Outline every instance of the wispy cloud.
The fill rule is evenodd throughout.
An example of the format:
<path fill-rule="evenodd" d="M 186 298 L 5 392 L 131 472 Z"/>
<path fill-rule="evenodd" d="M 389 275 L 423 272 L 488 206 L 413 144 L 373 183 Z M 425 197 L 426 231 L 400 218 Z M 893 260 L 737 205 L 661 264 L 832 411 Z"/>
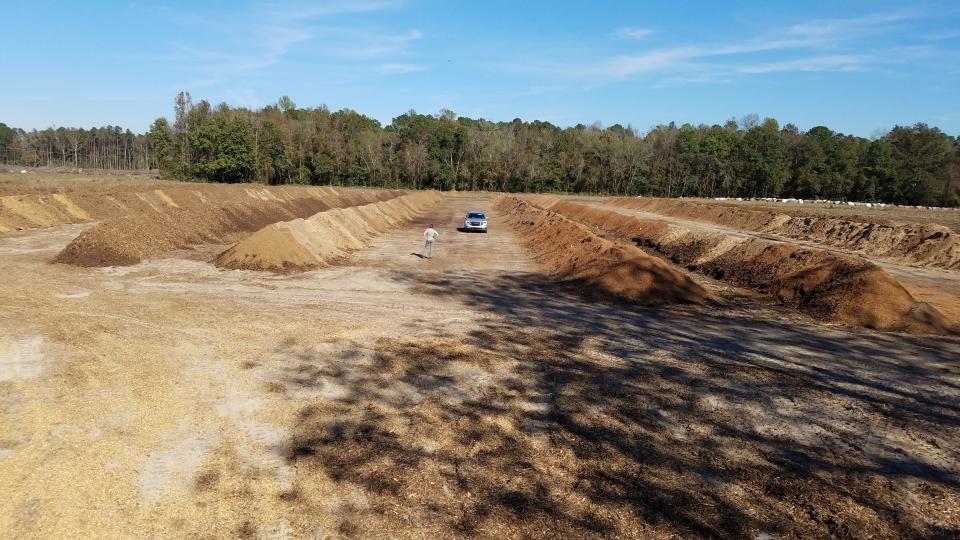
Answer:
<path fill-rule="evenodd" d="M 756 74 L 782 72 L 845 71 L 861 71 L 870 60 L 866 57 L 854 55 L 832 55 L 797 59 L 753 65 L 740 66 L 736 69 L 741 73 Z"/>
<path fill-rule="evenodd" d="M 265 2 L 260 11 L 282 20 L 306 20 L 326 16 L 351 13 L 364 13 L 380 11 L 397 8 L 403 3 L 399 0 L 353 0 L 328 1 L 316 2 Z"/>
<path fill-rule="evenodd" d="M 405 74 L 427 70 L 426 66 L 412 64 L 394 63 L 386 63 L 378 66 L 378 72 L 382 74 L 388 75 Z"/>
<path fill-rule="evenodd" d="M 923 36 L 925 40 L 930 41 L 941 41 L 952 40 L 960 38 L 960 30 L 950 30 L 946 31 L 931 32 Z"/>
<path fill-rule="evenodd" d="M 643 39 L 656 33 L 656 30 L 649 28 L 633 28 L 625 27 L 617 30 L 616 34 L 620 37 L 634 39 Z"/>
<path fill-rule="evenodd" d="M 198 13 L 177 13 L 173 18 L 181 24 L 198 27 L 205 32 L 200 38 L 175 45 L 182 63 L 200 73 L 195 79 L 207 86 L 214 86 L 236 76 L 249 75 L 259 72 L 297 55 L 331 63 L 353 60 L 352 70 L 361 67 L 356 61 L 369 61 L 368 70 L 371 74 L 395 74 L 401 65 L 409 67 L 414 64 L 399 61 L 408 51 L 410 45 L 424 36 L 418 29 L 388 31 L 371 27 L 356 19 L 355 15 L 395 9 L 403 4 L 398 0 L 334 0 L 319 2 L 270 2 L 256 4 L 248 9 L 214 17 Z"/>
<path fill-rule="evenodd" d="M 728 82 L 738 77 L 785 72 L 849 72 L 875 69 L 916 56 L 918 51 L 907 51 L 902 48 L 874 48 L 873 41 L 875 37 L 893 32 L 903 23 L 919 17 L 918 13 L 902 11 L 891 13 L 877 13 L 854 18 L 809 20 L 734 41 L 715 43 L 695 42 L 662 48 L 655 48 L 576 62 L 534 61 L 523 64 L 513 63 L 513 67 L 568 78 L 583 79 L 595 83 L 622 81 L 640 77 L 656 77 L 655 82 L 673 84 Z M 651 32 L 642 28 L 620 28 L 616 34 L 626 37 L 647 37 Z M 923 50 L 930 54 L 931 48 L 927 47 Z"/>
<path fill-rule="evenodd" d="M 319 54 L 344 59 L 374 59 L 401 55 L 407 51 L 409 46 L 423 37 L 423 33 L 415 29 L 397 33 L 390 33 L 344 28 L 321 28 L 316 31 L 315 42 L 311 50 Z"/>

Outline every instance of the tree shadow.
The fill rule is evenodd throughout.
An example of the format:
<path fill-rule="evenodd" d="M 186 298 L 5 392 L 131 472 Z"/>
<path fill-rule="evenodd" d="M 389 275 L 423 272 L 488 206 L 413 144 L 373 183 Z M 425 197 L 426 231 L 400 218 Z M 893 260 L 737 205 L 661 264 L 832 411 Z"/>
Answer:
<path fill-rule="evenodd" d="M 576 283 L 556 283 L 535 274 L 480 275 L 467 271 L 436 275 L 398 273 L 396 279 L 426 294 L 455 298 L 479 316 L 474 331 L 426 340 L 384 340 L 373 353 L 354 355 L 301 354 L 300 361 L 310 374 L 297 384 L 339 391 L 302 409 L 293 428 L 288 459 L 306 476 L 323 473 L 339 485 L 361 489 L 370 506 L 343 517 L 350 532 L 359 536 L 407 531 L 448 536 L 564 537 L 617 536 L 751 537 L 761 533 L 800 537 L 944 537 L 960 533 L 960 479 L 958 475 L 960 340 L 883 334 L 815 324 L 782 311 L 687 307 L 644 308 L 603 301 L 585 302 Z M 305 511 L 318 502 L 300 499 Z"/>

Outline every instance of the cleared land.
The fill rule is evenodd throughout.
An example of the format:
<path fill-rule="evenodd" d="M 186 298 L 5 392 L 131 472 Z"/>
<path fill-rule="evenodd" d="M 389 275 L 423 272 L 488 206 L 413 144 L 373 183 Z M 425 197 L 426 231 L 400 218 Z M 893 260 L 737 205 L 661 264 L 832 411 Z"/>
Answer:
<path fill-rule="evenodd" d="M 90 216 L 0 233 L 0 444 L 0 529 L 15 537 L 161 536 L 324 537 L 756 537 L 951 537 L 960 533 L 960 339 L 954 336 L 915 335 L 822 323 L 772 295 L 687 269 L 590 224 L 535 208 L 516 212 L 517 203 L 493 194 L 452 194 L 371 233 L 318 269 L 294 273 L 220 269 L 209 262 L 253 236 L 254 228 L 172 245 L 128 266 L 87 267 L 49 263 L 80 236 L 118 219 L 153 219 L 174 210 L 147 194 L 159 189 L 184 209 L 193 198 L 175 195 L 179 184 L 134 184 L 85 190 L 91 202 L 111 197 L 127 207 L 101 212 L 70 195 L 70 200 Z M 253 203 L 253 186 L 211 186 L 210 208 Z M 487 211 L 492 225 L 488 235 L 458 232 L 466 209 Z M 434 260 L 420 259 L 422 230 L 432 221 L 442 233 Z M 342 189 L 355 201 L 317 214 L 397 197 Z M 345 196 L 335 190 L 315 197 L 324 202 Z M 937 268 L 943 279 L 958 279 L 954 270 Z M 152 203 L 132 209 L 139 192 Z M 207 231 L 210 223 L 198 221 L 193 232 Z M 258 188 L 285 200 L 278 188 Z"/>

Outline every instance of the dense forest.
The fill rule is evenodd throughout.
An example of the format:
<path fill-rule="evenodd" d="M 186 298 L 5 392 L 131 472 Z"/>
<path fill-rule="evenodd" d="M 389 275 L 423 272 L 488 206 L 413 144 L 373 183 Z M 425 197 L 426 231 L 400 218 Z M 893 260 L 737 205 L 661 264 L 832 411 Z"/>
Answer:
<path fill-rule="evenodd" d="M 145 134 L 136 134 L 116 126 L 108 126 L 86 130 L 75 128 L 50 128 L 28 132 L 0 123 L 0 163 L 40 167 L 60 167 L 123 170 L 139 170 L 156 168 L 156 157 L 149 139 Z"/>
<path fill-rule="evenodd" d="M 176 96 L 173 121 L 157 118 L 146 137 L 111 127 L 92 130 L 59 129 L 29 132 L 0 128 L 0 159 L 13 148 L 13 158 L 24 164 L 54 164 L 114 168 L 156 167 L 169 177 L 200 181 L 323 184 L 528 192 L 553 191 L 666 196 L 731 196 L 876 201 L 926 205 L 960 205 L 960 139 L 924 124 L 897 126 L 881 137 L 870 139 L 844 134 L 819 126 L 804 132 L 792 125 L 752 115 L 720 125 L 659 125 L 645 133 L 621 125 L 560 127 L 541 121 L 494 122 L 457 116 L 447 109 L 433 116 L 407 112 L 386 125 L 350 109 L 300 108 L 286 96 L 259 111 L 193 101 L 187 92 Z"/>

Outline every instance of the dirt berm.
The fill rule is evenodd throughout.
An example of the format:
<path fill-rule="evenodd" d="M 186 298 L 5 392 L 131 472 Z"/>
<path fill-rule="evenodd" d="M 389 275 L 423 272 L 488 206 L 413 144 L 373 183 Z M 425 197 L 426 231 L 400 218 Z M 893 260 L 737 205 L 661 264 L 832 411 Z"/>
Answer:
<path fill-rule="evenodd" d="M 531 202 L 547 207 L 574 220 L 597 228 L 615 237 L 628 239 L 667 258 L 677 264 L 717 279 L 772 295 L 784 304 L 793 306 L 818 319 L 881 330 L 933 334 L 947 334 L 955 331 L 952 323 L 926 303 L 917 302 L 905 288 L 884 270 L 862 259 L 787 243 L 689 229 L 671 225 L 661 221 L 646 220 L 586 205 L 562 201 L 547 197 L 530 197 Z"/>
<path fill-rule="evenodd" d="M 203 207 L 262 202 L 283 202 L 310 198 L 325 199 L 335 195 L 348 198 L 359 192 L 342 188 L 301 186 L 266 186 L 255 184 L 203 184 L 179 182 L 134 182 L 128 185 L 91 185 L 50 187 L 54 191 L 0 196 L 0 233 L 11 231 L 104 220 L 130 215 L 161 213 L 171 209 Z"/>
<path fill-rule="evenodd" d="M 219 255 L 214 262 L 217 266 L 235 269 L 263 270 L 281 273 L 302 271 L 330 265 L 347 257 L 351 252 L 364 247 L 375 237 L 382 233 L 419 216 L 441 200 L 442 196 L 437 191 L 426 191 L 408 194 L 392 199 L 359 206 L 322 211 L 306 219 L 297 219 L 268 225 Z"/>
<path fill-rule="evenodd" d="M 69 244 L 54 258 L 53 262 L 89 267 L 131 265 L 164 253 L 201 244 L 220 244 L 236 241 L 236 235 L 248 234 L 272 223 L 306 216 L 332 208 L 374 202 L 399 196 L 403 192 L 393 191 L 349 191 L 326 188 L 322 191 L 311 192 L 306 196 L 291 198 L 268 197 L 264 198 L 251 197 L 232 204 L 218 205 L 211 203 L 186 207 L 175 206 L 156 211 L 141 212 L 106 220 L 83 232 Z"/>
<path fill-rule="evenodd" d="M 581 281 L 592 289 L 634 302 L 650 305 L 684 302 L 701 304 L 710 299 L 706 290 L 669 264 L 630 245 L 625 245 L 600 237 L 584 226 L 556 213 L 539 208 L 513 196 L 503 196 L 498 199 L 496 207 L 507 216 L 505 221 L 521 234 L 527 247 L 544 266 L 557 278 Z"/>
<path fill-rule="evenodd" d="M 951 229 L 942 225 L 910 223 L 898 224 L 879 224 L 832 217 L 794 216 L 783 213 L 739 207 L 732 205 L 688 200 L 622 197 L 609 199 L 608 204 L 675 217 L 708 222 L 736 229 L 770 233 L 797 239 L 841 247 L 868 255 L 908 264 L 953 269 L 960 268 L 960 239 Z"/>

